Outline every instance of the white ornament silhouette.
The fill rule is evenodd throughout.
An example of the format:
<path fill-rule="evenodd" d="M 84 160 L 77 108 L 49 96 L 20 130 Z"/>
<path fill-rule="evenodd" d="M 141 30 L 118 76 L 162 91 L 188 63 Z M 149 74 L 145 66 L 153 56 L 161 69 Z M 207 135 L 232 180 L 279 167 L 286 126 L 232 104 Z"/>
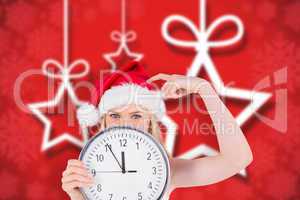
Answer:
<path fill-rule="evenodd" d="M 122 0 L 121 11 L 122 9 L 121 22 L 121 31 L 117 30 L 112 31 L 110 36 L 112 41 L 114 41 L 120 43 L 118 48 L 115 52 L 109 53 L 104 54 L 103 56 L 106 61 L 111 64 L 111 70 L 114 71 L 116 70 L 117 66 L 113 58 L 114 57 L 120 56 L 120 55 L 123 51 L 127 54 L 126 55 L 138 61 L 142 59 L 143 58 L 143 54 L 132 52 L 130 50 L 127 43 L 135 41 L 137 37 L 137 35 L 135 31 L 127 31 L 126 28 L 126 1 Z"/>
<path fill-rule="evenodd" d="M 126 0 L 122 0 L 122 4 L 121 9 L 122 9 L 121 24 L 121 32 L 117 30 L 113 31 L 111 34 L 111 38 L 112 40 L 120 43 L 119 47 L 116 52 L 104 54 L 104 58 L 109 62 L 111 66 L 111 70 L 114 71 L 116 70 L 117 66 L 113 59 L 111 58 L 118 56 L 124 51 L 129 57 L 133 57 L 134 59 L 138 61 L 142 59 L 143 58 L 143 54 L 131 52 L 127 44 L 127 42 L 131 42 L 135 40 L 137 35 L 135 31 L 126 31 Z M 161 119 L 161 123 L 165 126 L 167 131 L 166 134 L 170 138 L 174 138 L 176 135 L 177 128 L 177 124 L 167 115 L 166 115 Z M 167 149 L 170 152 L 173 147 L 172 144 L 169 144 Z"/>
<path fill-rule="evenodd" d="M 240 40 L 244 33 L 243 25 L 240 19 L 233 15 L 225 15 L 218 18 L 206 29 L 206 0 L 200 0 L 200 29 L 189 19 L 181 15 L 176 15 L 178 14 L 168 16 L 163 22 L 161 28 L 164 39 L 170 44 L 181 47 L 188 48 L 194 48 L 197 53 L 192 64 L 187 71 L 187 76 L 197 76 L 202 67 L 206 70 L 211 80 L 214 87 L 219 95 L 225 97 L 230 97 L 235 99 L 248 100 L 252 102 L 236 117 L 236 122 L 241 126 L 252 116 L 254 115 L 257 110 L 265 104 L 272 95 L 269 93 L 230 87 L 225 86 L 209 54 L 210 48 L 224 47 L 232 45 Z M 227 22 L 233 22 L 237 28 L 237 34 L 233 37 L 229 39 L 218 41 L 211 41 L 209 40 L 212 33 L 221 25 Z M 196 41 L 190 41 L 174 38 L 169 32 L 169 27 L 172 22 L 178 22 L 184 25 L 194 34 Z M 205 144 L 200 144 L 187 152 L 179 156 L 180 158 L 191 159 L 196 158 L 202 155 L 211 156 L 215 155 L 219 152 Z M 174 150 L 174 146 L 176 141 L 176 137 L 168 137 L 167 134 L 166 143 L 170 146 L 171 154 Z M 247 175 L 245 170 L 242 170 L 239 174 L 245 177 Z"/>
<path fill-rule="evenodd" d="M 60 63 L 59 61 L 52 59 L 46 59 L 42 65 L 42 72 L 50 78 L 59 79 L 61 80 L 58 90 L 55 96 L 52 100 L 48 101 L 34 103 L 28 104 L 29 108 L 36 117 L 44 124 L 44 128 L 43 139 L 41 147 L 41 151 L 46 151 L 60 143 L 67 141 L 79 147 L 83 147 L 83 146 L 88 139 L 88 132 L 82 132 L 83 136 L 82 140 L 79 139 L 66 132 L 57 137 L 53 139 L 50 139 L 52 122 L 40 111 L 40 109 L 49 107 L 53 107 L 58 105 L 60 101 L 64 96 L 65 90 L 70 97 L 71 101 L 77 106 L 81 105 L 87 102 L 80 101 L 76 95 L 72 86 L 71 79 L 77 79 L 83 77 L 89 73 L 90 68 L 89 64 L 86 60 L 82 59 L 78 59 L 73 62 L 69 64 L 69 29 L 69 7 L 68 0 L 64 0 L 63 17 L 63 22 L 64 30 L 63 34 L 64 42 L 64 49 L 63 51 L 64 63 Z M 84 67 L 83 71 L 77 73 L 73 73 L 72 70 L 79 65 Z M 54 66 L 60 72 L 54 73 L 48 69 L 49 66 Z"/>

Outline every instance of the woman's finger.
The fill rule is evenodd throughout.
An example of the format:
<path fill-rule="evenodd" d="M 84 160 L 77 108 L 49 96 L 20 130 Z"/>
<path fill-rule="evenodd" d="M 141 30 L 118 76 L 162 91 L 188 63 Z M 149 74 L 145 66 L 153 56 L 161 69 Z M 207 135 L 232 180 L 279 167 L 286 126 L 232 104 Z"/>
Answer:
<path fill-rule="evenodd" d="M 164 80 L 166 81 L 173 80 L 173 79 L 172 75 L 161 73 L 158 74 L 153 76 L 146 81 L 146 82 L 150 83 L 157 80 Z"/>
<path fill-rule="evenodd" d="M 62 189 L 63 187 L 64 191 L 71 191 L 76 188 L 81 187 L 89 187 L 93 185 L 92 183 L 86 183 L 78 181 L 71 181 L 73 182 L 63 183 L 62 185 Z"/>
<path fill-rule="evenodd" d="M 78 165 L 68 164 L 66 169 L 71 168 L 69 167 L 74 167 L 87 170 L 87 167 L 83 165 Z"/>
<path fill-rule="evenodd" d="M 176 83 L 170 82 L 165 83 L 162 87 L 162 89 L 161 89 L 164 95 L 164 98 L 168 99 L 169 98 L 177 98 L 178 95 L 176 93 L 177 87 Z"/>
<path fill-rule="evenodd" d="M 177 74 L 172 74 L 173 77 L 180 78 L 186 78 L 186 76 Z"/>
<path fill-rule="evenodd" d="M 79 181 L 87 183 L 92 183 L 94 182 L 92 178 L 91 177 L 87 177 L 79 174 L 71 174 L 67 176 L 64 176 L 62 179 L 62 183 L 66 183 L 74 181 Z"/>
<path fill-rule="evenodd" d="M 187 90 L 183 88 L 180 88 L 176 90 L 176 95 L 177 93 L 180 97 L 181 96 L 187 95 Z"/>
<path fill-rule="evenodd" d="M 86 167 L 84 166 L 86 165 L 82 164 L 84 163 L 79 160 L 75 159 L 71 159 L 69 160 L 68 161 L 67 165 L 70 166 Z"/>
<path fill-rule="evenodd" d="M 63 172 L 63 176 L 66 176 L 72 174 L 78 174 L 89 177 L 90 176 L 91 176 L 87 169 L 82 168 L 77 166 L 70 166 Z"/>

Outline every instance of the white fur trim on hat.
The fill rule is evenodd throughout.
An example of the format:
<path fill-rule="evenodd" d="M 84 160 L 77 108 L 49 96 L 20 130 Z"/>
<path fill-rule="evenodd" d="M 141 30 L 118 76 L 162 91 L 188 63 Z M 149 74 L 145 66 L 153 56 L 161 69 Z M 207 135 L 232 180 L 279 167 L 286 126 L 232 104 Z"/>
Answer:
<path fill-rule="evenodd" d="M 98 106 L 100 118 L 111 109 L 122 106 L 132 104 L 139 105 L 147 109 L 151 112 L 160 120 L 165 114 L 166 110 L 164 101 L 162 95 L 160 91 L 154 91 L 136 84 L 130 83 L 124 83 L 124 84 L 116 86 L 111 87 L 110 89 L 106 90 L 101 98 L 100 102 Z"/>
<path fill-rule="evenodd" d="M 91 104 L 85 103 L 86 104 L 82 104 L 77 110 L 77 118 L 79 122 L 80 126 L 88 127 L 89 126 L 93 126 L 97 124 L 99 122 L 100 118 L 98 110 L 95 106 Z"/>

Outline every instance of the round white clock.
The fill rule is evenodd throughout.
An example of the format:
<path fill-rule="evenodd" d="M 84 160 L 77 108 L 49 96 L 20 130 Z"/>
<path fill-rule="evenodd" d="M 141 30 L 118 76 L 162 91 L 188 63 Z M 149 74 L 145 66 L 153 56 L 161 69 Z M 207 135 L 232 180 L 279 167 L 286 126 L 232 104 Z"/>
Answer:
<path fill-rule="evenodd" d="M 161 144 L 154 139 L 152 135 L 131 127 L 119 126 L 108 128 L 99 133 L 89 140 L 80 153 L 79 158 L 88 168 L 95 180 L 95 184 L 93 186 L 80 189 L 86 199 L 91 200 L 158 200 L 162 198 L 170 181 L 170 165 L 167 154 Z"/>

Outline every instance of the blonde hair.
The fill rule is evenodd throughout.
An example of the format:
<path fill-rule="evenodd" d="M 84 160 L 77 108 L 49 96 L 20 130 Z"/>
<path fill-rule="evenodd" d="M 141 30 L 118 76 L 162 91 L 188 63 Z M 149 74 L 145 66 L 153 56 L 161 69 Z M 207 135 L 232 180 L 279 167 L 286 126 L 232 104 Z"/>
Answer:
<path fill-rule="evenodd" d="M 160 128 L 159 123 L 155 115 L 151 114 L 150 121 L 150 125 L 148 131 L 157 141 L 159 141 L 162 146 L 163 146 L 167 153 L 170 159 L 171 156 L 167 150 L 166 150 L 166 146 L 164 142 L 162 137 Z M 99 130 L 102 130 L 106 128 L 106 122 L 105 117 L 106 119 L 106 114 L 104 114 L 101 118 L 100 123 L 99 121 L 100 128 L 98 125 L 98 129 L 99 128 L 97 132 L 99 132 Z"/>
<path fill-rule="evenodd" d="M 157 139 L 164 148 L 166 151 L 169 158 L 171 158 L 171 156 L 167 150 L 165 143 L 163 140 L 161 133 L 161 132 L 158 121 L 155 115 L 151 115 L 150 124 L 150 126 L 148 132 L 152 134 L 155 139 Z"/>

